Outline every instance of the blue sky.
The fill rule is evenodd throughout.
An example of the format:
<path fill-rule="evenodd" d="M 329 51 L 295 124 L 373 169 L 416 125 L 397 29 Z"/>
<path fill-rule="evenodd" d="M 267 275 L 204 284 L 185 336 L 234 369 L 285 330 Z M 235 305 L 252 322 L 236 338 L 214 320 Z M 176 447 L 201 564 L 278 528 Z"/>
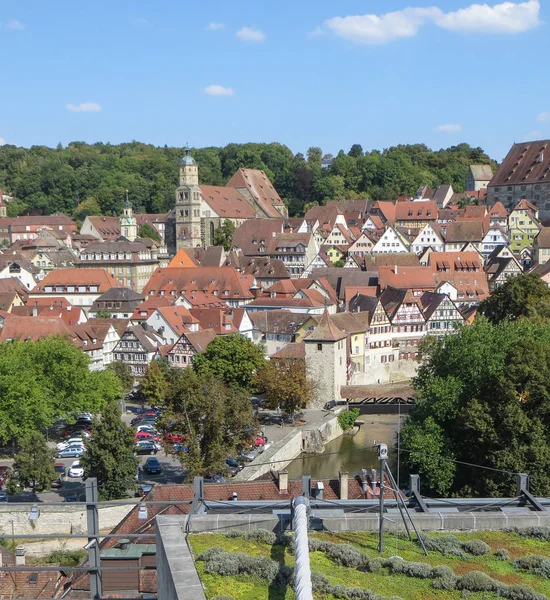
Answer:
<path fill-rule="evenodd" d="M 154 144 L 205 146 L 250 141 L 281 141 L 297 152 L 315 144 L 331 154 L 360 142 L 366 150 L 397 144 L 423 142 L 436 149 L 464 141 L 483 148 L 500 160 L 514 141 L 550 136 L 550 9 L 548 0 L 475 5 L 469 0 L 339 0 L 281 0 L 274 2 L 251 0 L 193 2 L 181 0 L 120 0 L 85 2 L 70 0 L 1 0 L 0 5 L 0 142 L 22 145 L 67 143 L 73 140 L 123 142 L 133 139 Z"/>

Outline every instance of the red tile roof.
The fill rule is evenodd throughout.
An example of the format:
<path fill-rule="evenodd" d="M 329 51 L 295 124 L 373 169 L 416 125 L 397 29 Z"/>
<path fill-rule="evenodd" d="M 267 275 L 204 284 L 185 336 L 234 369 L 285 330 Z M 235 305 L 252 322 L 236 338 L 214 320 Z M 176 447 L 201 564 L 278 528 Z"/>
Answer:
<path fill-rule="evenodd" d="M 211 329 L 218 335 L 225 335 L 238 332 L 238 328 L 233 324 L 233 320 L 228 309 L 191 309 L 190 313 L 196 321 L 200 323 L 200 327 L 202 330 Z"/>
<path fill-rule="evenodd" d="M 163 296 L 174 300 L 183 293 L 188 294 L 194 291 L 199 291 L 214 299 L 231 300 L 246 300 L 254 298 L 250 290 L 255 280 L 252 276 L 239 273 L 231 267 L 205 267 L 191 268 L 158 268 L 153 274 L 143 291 L 145 296 Z"/>
<path fill-rule="evenodd" d="M 223 218 L 246 219 L 250 219 L 258 216 L 254 208 L 250 205 L 236 188 L 229 185 L 225 187 L 204 185 L 200 186 L 202 196 L 204 200 L 216 214 Z"/>
<path fill-rule="evenodd" d="M 550 140 L 542 140 L 537 141 L 518 143 L 513 145 L 489 184 L 489 187 L 513 185 L 522 185 L 536 183 L 550 183 Z"/>
<path fill-rule="evenodd" d="M 319 342 L 326 341 L 335 342 L 344 339 L 348 335 L 336 326 L 328 312 L 326 310 L 318 323 L 316 328 L 311 333 L 307 334 L 305 338 L 308 342 L 319 341 Z"/>
<path fill-rule="evenodd" d="M 264 171 L 254 169 L 240 168 L 227 183 L 227 187 L 232 187 L 238 189 L 246 189 L 252 196 L 260 208 L 267 217 L 277 218 L 281 217 L 283 213 L 278 210 L 277 207 L 284 211 L 285 206 L 282 200 Z"/>
<path fill-rule="evenodd" d="M 46 286 L 62 286 L 71 285 L 75 286 L 82 285 L 88 286 L 97 285 L 99 293 L 103 293 L 114 287 L 123 287 L 121 283 L 106 270 L 99 268 L 93 269 L 59 269 L 51 271 L 32 291 L 32 294 L 41 293 L 45 293 Z"/>
<path fill-rule="evenodd" d="M 404 267 L 400 266 L 394 267 L 384 266 L 379 268 L 379 281 L 380 289 L 383 290 L 390 286 L 394 288 L 405 289 L 413 289 L 433 291 L 435 287 L 431 268 L 419 266 L 413 267 Z"/>
<path fill-rule="evenodd" d="M 406 202 L 398 203 L 395 207 L 395 221 L 416 221 L 437 220 L 438 214 L 438 210 L 437 203 L 433 201 L 416 201 L 412 202 Z"/>

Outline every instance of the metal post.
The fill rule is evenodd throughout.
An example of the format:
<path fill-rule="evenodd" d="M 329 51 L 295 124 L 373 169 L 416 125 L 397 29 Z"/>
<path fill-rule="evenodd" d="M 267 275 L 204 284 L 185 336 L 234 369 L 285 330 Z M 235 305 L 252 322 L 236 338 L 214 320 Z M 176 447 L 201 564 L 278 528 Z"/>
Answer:
<path fill-rule="evenodd" d="M 381 554 L 384 550 L 384 539 L 383 535 L 384 523 L 384 482 L 386 466 L 386 459 L 381 457 L 380 447 L 379 446 L 380 466 L 379 502 L 379 510 L 380 514 L 379 521 L 379 551 Z"/>
<path fill-rule="evenodd" d="M 309 500 L 303 496 L 295 498 L 292 504 L 294 509 L 293 514 L 293 528 L 295 532 L 295 557 L 296 561 L 295 576 L 295 592 L 297 600 L 313 600 L 308 540 L 308 518 Z"/>
<path fill-rule="evenodd" d="M 101 578 L 99 569 L 100 565 L 99 534 L 99 526 L 98 509 L 97 504 L 92 504 L 98 502 L 98 495 L 97 478 L 86 478 L 85 485 L 86 489 L 88 542 L 87 546 L 90 581 L 90 596 L 91 600 L 99 600 L 102 594 L 101 583 Z"/>

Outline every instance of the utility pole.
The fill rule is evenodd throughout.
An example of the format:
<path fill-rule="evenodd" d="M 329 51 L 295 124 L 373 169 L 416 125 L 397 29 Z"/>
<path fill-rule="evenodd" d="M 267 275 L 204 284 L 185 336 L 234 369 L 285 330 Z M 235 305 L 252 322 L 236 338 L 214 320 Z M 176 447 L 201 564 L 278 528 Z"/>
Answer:
<path fill-rule="evenodd" d="M 98 500 L 98 493 L 97 478 L 90 477 L 85 480 L 88 542 L 85 547 L 88 552 L 88 561 L 90 580 L 90 596 L 91 600 L 100 600 L 102 594 L 101 583 L 101 578 L 99 569 L 100 565 L 99 535 Z"/>
<path fill-rule="evenodd" d="M 388 455 L 388 449 L 386 444 L 378 444 L 378 457 L 380 461 L 380 467 L 379 504 L 380 517 L 379 518 L 379 551 L 381 554 L 384 550 L 384 539 L 383 535 L 384 523 L 384 494 L 385 486 L 384 484 L 386 468 L 386 462 Z"/>

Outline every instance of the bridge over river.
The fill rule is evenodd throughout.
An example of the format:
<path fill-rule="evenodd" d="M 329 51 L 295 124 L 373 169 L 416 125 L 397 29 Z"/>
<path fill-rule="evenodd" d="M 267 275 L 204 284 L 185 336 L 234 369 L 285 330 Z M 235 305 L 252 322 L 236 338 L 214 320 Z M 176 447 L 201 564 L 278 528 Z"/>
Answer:
<path fill-rule="evenodd" d="M 349 409 L 358 408 L 361 414 L 366 414 L 370 415 L 379 414 L 405 414 L 411 411 L 414 406 L 414 391 L 409 382 L 374 385 L 366 385 L 344 386 L 341 389 L 341 395 L 349 404 Z"/>

